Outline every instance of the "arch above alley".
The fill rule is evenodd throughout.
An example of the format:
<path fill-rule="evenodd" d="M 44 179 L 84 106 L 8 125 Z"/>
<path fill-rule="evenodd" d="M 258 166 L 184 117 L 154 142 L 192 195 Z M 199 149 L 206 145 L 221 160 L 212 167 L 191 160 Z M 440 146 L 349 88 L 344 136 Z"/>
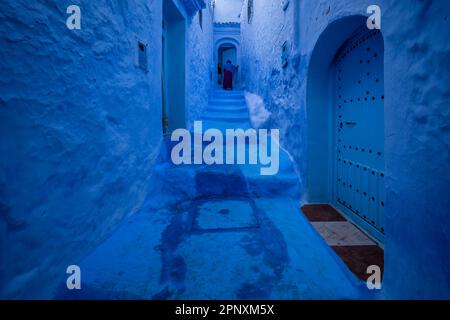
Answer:
<path fill-rule="evenodd" d="M 214 23 L 214 43 L 213 47 L 214 67 L 213 65 L 214 83 L 217 84 L 218 82 L 218 76 L 216 72 L 219 61 L 219 50 L 222 46 L 227 45 L 232 46 L 236 48 L 236 64 L 241 66 L 241 54 L 240 23 L 229 22 L 225 23 Z"/>

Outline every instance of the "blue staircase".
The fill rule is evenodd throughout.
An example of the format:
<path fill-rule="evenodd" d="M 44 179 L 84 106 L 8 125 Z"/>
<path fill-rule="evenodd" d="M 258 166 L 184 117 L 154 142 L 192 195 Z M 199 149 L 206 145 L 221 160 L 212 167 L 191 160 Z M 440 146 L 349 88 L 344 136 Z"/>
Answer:
<path fill-rule="evenodd" d="M 161 151 L 162 157 L 151 177 L 152 184 L 146 200 L 139 212 L 122 223 L 120 228 L 81 262 L 80 266 L 83 271 L 83 289 L 77 292 L 65 290 L 65 282 L 57 298 L 62 299 L 264 299 L 346 299 L 360 297 L 360 291 L 355 279 L 299 211 L 298 204 L 300 182 L 289 154 L 282 149 L 279 150 L 279 173 L 272 176 L 262 176 L 260 172 L 261 164 L 187 165 L 174 165 L 170 160 L 171 145 L 168 140 Z M 202 119 L 202 132 L 209 128 L 220 129 L 224 134 L 226 129 L 247 129 L 251 126 L 243 91 L 214 91 Z M 269 144 L 276 143 L 269 138 Z"/>
<path fill-rule="evenodd" d="M 241 128 L 245 130 L 251 128 L 247 106 L 243 91 L 233 91 L 217 90 L 212 93 L 209 102 L 209 104 L 202 118 L 203 122 L 204 130 L 211 128 L 216 128 L 223 131 L 224 134 L 226 129 Z"/>

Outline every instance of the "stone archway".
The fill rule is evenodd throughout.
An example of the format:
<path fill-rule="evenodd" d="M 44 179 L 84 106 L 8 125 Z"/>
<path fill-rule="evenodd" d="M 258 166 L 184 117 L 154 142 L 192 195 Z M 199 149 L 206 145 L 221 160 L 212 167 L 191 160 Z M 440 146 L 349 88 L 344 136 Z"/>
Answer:
<path fill-rule="evenodd" d="M 217 87 L 218 83 L 218 73 L 217 71 L 218 63 L 221 62 L 220 56 L 220 52 L 221 48 L 234 48 L 235 50 L 235 61 L 232 62 L 237 65 L 241 65 L 240 54 L 240 43 L 235 38 L 229 37 L 223 37 L 216 41 L 215 45 L 214 46 L 214 82 Z M 239 84 L 239 72 L 238 72 L 235 79 L 236 84 Z"/>

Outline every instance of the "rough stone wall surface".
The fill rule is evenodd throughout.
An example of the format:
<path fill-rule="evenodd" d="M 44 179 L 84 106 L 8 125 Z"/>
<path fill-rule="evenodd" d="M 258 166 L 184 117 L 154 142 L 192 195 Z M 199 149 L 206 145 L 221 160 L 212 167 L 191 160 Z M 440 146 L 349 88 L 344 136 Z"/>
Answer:
<path fill-rule="evenodd" d="M 450 115 L 450 53 L 449 3 L 445 1 L 401 1 L 386 0 L 377 2 L 382 9 L 382 33 L 385 40 L 385 132 L 386 200 L 385 277 L 381 296 L 387 298 L 433 298 L 450 296 L 450 216 L 448 191 L 450 187 L 449 149 L 450 137 L 449 125 Z M 248 90 L 263 97 L 268 109 L 272 114 L 272 127 L 280 128 L 282 145 L 294 156 L 304 182 L 306 176 L 306 130 L 308 123 L 306 108 L 306 86 L 309 62 L 319 36 L 331 22 L 352 15 L 366 15 L 366 9 L 373 1 L 358 0 L 354 1 L 335 0 L 299 1 L 299 38 L 294 38 L 294 1 L 290 1 L 286 14 L 282 12 L 280 0 L 254 1 L 254 15 L 251 24 L 247 23 L 246 10 L 243 10 L 241 27 L 243 58 L 243 72 Z M 280 68 L 281 46 L 286 39 L 300 43 L 297 50 L 294 46 L 287 69 Z"/>
<path fill-rule="evenodd" d="M 215 15 L 214 20 L 219 23 L 230 22 L 239 22 L 239 15 L 241 12 L 242 0 L 215 0 Z"/>
<path fill-rule="evenodd" d="M 68 1 L 36 1 L 14 0 L 0 3 L 0 137 L 0 239 L 1 243 L 0 270 L 1 296 L 11 298 L 50 298 L 56 286 L 65 279 L 67 266 L 78 262 L 82 255 L 99 243 L 126 217 L 134 212 L 145 197 L 153 162 L 157 155 L 161 139 L 160 41 L 153 41 L 161 38 L 161 1 L 116 0 L 78 1 L 82 11 L 81 30 L 69 30 L 66 26 L 66 8 L 72 3 Z M 137 40 L 148 44 L 148 73 L 137 67 Z"/>
<path fill-rule="evenodd" d="M 450 23 L 449 19 L 450 5 L 449 1 L 401 1 L 388 1 L 385 6 L 389 8 L 384 14 L 385 58 L 385 91 L 386 95 L 385 112 L 385 141 L 387 189 L 386 226 L 386 292 L 389 297 L 434 298 L 450 298 L 450 199 L 449 195 L 450 185 L 450 44 Z"/>
<path fill-rule="evenodd" d="M 246 7 L 248 1 L 244 1 L 241 19 L 241 36 L 242 66 L 241 79 L 248 91 L 257 94 L 263 98 L 267 108 L 272 114 L 270 126 L 280 129 L 280 138 L 283 146 L 289 146 L 288 150 L 294 157 L 298 165 L 302 163 L 299 157 L 304 148 L 303 140 L 298 137 L 304 135 L 302 122 L 305 117 L 303 109 L 298 107 L 299 95 L 298 89 L 301 79 L 298 75 L 294 64 L 290 61 L 286 68 L 282 67 L 281 58 L 282 46 L 285 41 L 289 40 L 291 53 L 295 52 L 293 46 L 294 30 L 292 4 L 288 7 L 287 11 L 283 11 L 281 1 L 270 0 L 266 1 L 254 1 L 253 16 L 249 25 Z"/>
<path fill-rule="evenodd" d="M 187 124 L 188 128 L 193 127 L 193 122 L 200 119 L 203 112 L 208 104 L 208 100 L 211 88 L 213 67 L 213 46 L 212 42 L 213 36 L 213 29 L 212 12 L 209 8 L 209 3 L 203 11 L 203 28 L 200 29 L 198 13 L 190 20 L 188 30 L 188 48 L 187 53 L 188 57 L 187 76 L 187 107 L 188 113 L 187 118 Z"/>

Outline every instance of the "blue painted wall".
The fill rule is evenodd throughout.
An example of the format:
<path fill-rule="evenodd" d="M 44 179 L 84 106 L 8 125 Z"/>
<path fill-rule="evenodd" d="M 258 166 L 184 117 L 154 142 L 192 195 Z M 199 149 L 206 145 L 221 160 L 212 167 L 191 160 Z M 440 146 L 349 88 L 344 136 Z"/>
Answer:
<path fill-rule="evenodd" d="M 448 15 L 450 4 L 444 1 L 400 1 L 385 0 L 376 2 L 382 9 L 382 31 L 385 41 L 385 154 L 387 199 L 386 204 L 385 275 L 381 298 L 427 298 L 450 297 L 450 200 L 447 193 L 450 188 L 450 132 L 449 128 L 450 100 L 450 52 Z M 325 72 L 330 62 L 330 52 L 336 49 L 333 43 L 313 53 L 323 31 L 334 21 L 354 15 L 366 15 L 366 9 L 373 1 L 358 0 L 354 1 L 332 0 L 291 2 L 285 13 L 279 0 L 263 1 L 254 1 L 254 16 L 251 24 L 247 24 L 246 9 L 243 13 L 241 24 L 243 71 L 247 88 L 263 97 L 272 116 L 271 121 L 273 127 L 281 129 L 283 146 L 293 155 L 302 176 L 303 202 L 309 202 L 308 174 L 313 168 L 307 164 L 316 161 L 308 152 L 307 145 L 317 139 L 308 135 L 308 127 L 312 125 L 308 112 L 307 85 L 311 76 L 308 72 L 313 54 L 323 55 L 315 58 L 323 61 Z M 285 70 L 280 67 L 281 45 L 286 39 L 292 43 L 289 65 Z M 322 100 L 323 90 L 319 90 L 308 97 L 313 100 Z M 314 74 L 320 80 L 321 74 Z"/>
<path fill-rule="evenodd" d="M 0 173 L 0 296 L 11 298 L 50 298 L 69 264 L 76 263 L 114 230 L 120 222 L 138 209 L 149 190 L 158 190 L 160 180 L 150 178 L 159 153 L 162 138 L 161 117 L 161 27 L 162 1 L 76 1 L 82 7 L 82 30 L 70 31 L 65 27 L 66 9 L 71 2 L 9 0 L 0 2 Z M 385 125 L 386 201 L 385 278 L 381 298 L 450 298 L 450 200 L 447 193 L 450 188 L 450 107 L 450 29 L 448 25 L 449 2 L 378 0 L 383 10 L 382 30 L 385 41 Z M 263 97 L 272 116 L 270 122 L 273 128 L 281 128 L 281 142 L 295 160 L 301 176 L 304 202 L 309 201 L 308 177 L 310 156 L 307 151 L 309 122 L 307 92 L 308 72 L 319 37 L 332 22 L 353 15 L 365 15 L 365 10 L 373 1 L 355 0 L 292 1 L 286 11 L 282 11 L 281 0 L 254 1 L 255 8 L 252 23 L 247 24 L 246 9 L 242 13 L 241 69 L 247 89 Z M 187 19 L 186 51 L 187 73 L 187 125 L 198 119 L 207 102 L 207 95 L 211 87 L 209 72 L 213 70 L 211 13 L 205 12 L 203 30 L 199 28 L 196 16 Z M 137 67 L 137 41 L 148 44 L 148 73 Z M 281 68 L 281 46 L 287 39 L 290 44 L 288 68 Z"/>
<path fill-rule="evenodd" d="M 202 114 L 208 103 L 209 94 L 212 87 L 213 71 L 215 70 L 213 66 L 213 45 L 212 41 L 213 35 L 213 12 L 211 6 L 208 5 L 203 11 L 203 28 L 200 27 L 198 13 L 193 16 L 189 23 L 189 29 L 187 43 L 188 48 L 187 53 L 187 62 L 189 66 L 186 76 L 187 78 L 186 90 L 187 100 L 187 127 L 190 128 L 193 126 L 193 122 L 200 119 Z"/>
<path fill-rule="evenodd" d="M 0 190 L 1 212 L 0 221 L 2 248 L 1 273 L 2 297 L 48 297 L 67 266 L 100 242 L 127 216 L 133 213 L 145 197 L 150 173 L 161 139 L 161 98 L 160 79 L 152 75 L 160 73 L 160 41 L 154 41 L 155 35 L 160 39 L 161 1 L 75 1 L 82 9 L 81 30 L 70 31 L 66 27 L 66 8 L 72 1 L 15 1 L 1 1 L 0 49 L 2 58 L 0 62 Z M 137 67 L 137 40 L 148 44 L 148 73 Z"/>
<path fill-rule="evenodd" d="M 239 15 L 241 12 L 242 0 L 215 0 L 215 14 L 214 18 L 215 22 L 219 23 L 230 22 L 239 22 Z"/>
<path fill-rule="evenodd" d="M 67 266 L 76 263 L 116 229 L 119 223 L 136 211 L 141 205 L 148 192 L 160 189 L 159 181 L 151 179 L 152 170 L 160 152 L 162 137 L 161 76 L 161 37 L 162 1 L 115 0 L 111 1 L 35 1 L 13 0 L 0 3 L 0 122 L 0 297 L 15 298 L 47 298 L 52 296 L 56 287 L 64 277 Z M 212 41 L 212 19 L 209 11 L 205 14 L 204 31 L 199 30 L 197 19 L 188 19 L 186 38 L 198 43 L 186 46 L 188 65 L 198 63 L 202 66 L 191 68 L 202 73 L 197 76 L 188 76 L 189 90 L 198 89 L 206 102 L 210 84 L 209 69 L 212 50 L 199 55 Z M 82 14 L 81 30 L 68 30 L 66 26 L 66 8 L 72 4 L 80 5 Z M 147 44 L 148 73 L 138 67 L 138 41 Z M 203 104 L 188 96 L 189 119 L 193 119 Z"/>
<path fill-rule="evenodd" d="M 280 129 L 280 140 L 283 146 L 287 147 L 290 154 L 294 157 L 301 176 L 301 185 L 305 184 L 305 166 L 302 155 L 306 147 L 305 128 L 304 124 L 305 110 L 298 106 L 305 74 L 300 74 L 297 69 L 299 60 L 293 58 L 298 55 L 294 35 L 296 31 L 294 21 L 294 4 L 298 1 L 291 1 L 287 11 L 282 10 L 282 1 L 271 0 L 265 1 L 253 1 L 253 17 L 249 24 L 247 13 L 247 0 L 244 0 L 241 18 L 241 65 L 240 74 L 247 91 L 255 93 L 263 98 L 267 109 L 272 113 L 270 121 L 272 127 Z M 289 64 L 286 68 L 282 68 L 281 49 L 284 41 L 288 41 Z"/>

